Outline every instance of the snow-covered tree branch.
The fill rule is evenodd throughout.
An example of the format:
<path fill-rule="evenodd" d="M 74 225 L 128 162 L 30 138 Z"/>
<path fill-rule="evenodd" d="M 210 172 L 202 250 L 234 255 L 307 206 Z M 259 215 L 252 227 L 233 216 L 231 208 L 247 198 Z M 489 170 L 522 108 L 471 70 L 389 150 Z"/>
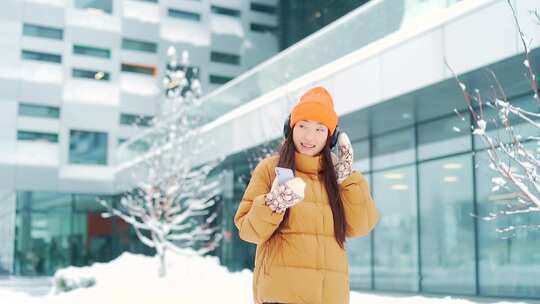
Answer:
<path fill-rule="evenodd" d="M 538 92 L 538 81 L 531 63 L 531 40 L 527 38 L 521 28 L 514 8 L 511 1 L 507 1 L 513 16 L 524 52 L 524 58 L 523 63 L 531 91 L 531 105 L 535 110 L 531 111 L 511 103 L 508 99 L 502 86 L 493 71 L 487 70 L 493 82 L 489 97 L 484 97 L 478 89 L 471 93 L 464 82 L 453 71 L 448 63 L 447 64 L 458 83 L 467 105 L 468 114 L 456 112 L 459 116 L 470 115 L 472 123 L 471 129 L 473 135 L 481 139 L 485 145 L 489 163 L 489 168 L 496 173 L 496 177 L 492 178 L 493 191 L 505 191 L 512 194 L 516 198 L 514 203 L 510 204 L 503 210 L 489 214 L 481 219 L 488 220 L 494 220 L 503 216 L 540 211 L 540 137 L 536 135 L 540 134 L 540 100 Z M 534 225 L 530 227 L 519 227 L 511 226 L 497 231 L 507 233 L 519 228 L 540 228 Z M 534 135 L 526 136 L 519 131 L 523 129 L 522 125 L 531 130 Z M 531 17 L 538 21 L 540 20 L 539 10 L 531 11 Z"/>
<path fill-rule="evenodd" d="M 219 161 L 202 164 L 198 163 L 197 157 L 203 150 L 211 148 L 208 143 L 203 143 L 198 139 L 199 130 L 191 127 L 195 118 L 187 116 L 192 108 L 198 104 L 201 90 L 197 69 L 189 67 L 187 51 L 182 54 L 182 61 L 178 62 L 175 49 L 171 47 L 168 51 L 169 60 L 163 82 L 165 93 L 165 100 L 162 104 L 160 114 L 155 118 L 152 130 L 139 140 L 144 141 L 150 149 L 133 163 L 132 178 L 135 182 L 135 187 L 123 195 L 118 206 L 113 206 L 104 201 L 100 203 L 110 210 L 103 216 L 117 216 L 132 226 L 142 243 L 155 249 L 160 262 L 159 275 L 166 276 L 166 254 L 169 250 L 181 254 L 190 254 L 203 255 L 215 249 L 221 237 L 215 220 L 217 216 L 214 210 L 220 195 L 220 176 L 210 177 L 210 173 Z"/>

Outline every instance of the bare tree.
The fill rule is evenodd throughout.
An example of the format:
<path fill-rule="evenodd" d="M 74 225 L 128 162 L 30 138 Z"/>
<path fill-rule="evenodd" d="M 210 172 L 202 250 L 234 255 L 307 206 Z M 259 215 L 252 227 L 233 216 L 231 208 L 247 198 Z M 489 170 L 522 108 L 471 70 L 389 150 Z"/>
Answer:
<path fill-rule="evenodd" d="M 142 243 L 156 250 L 159 261 L 159 276 L 166 276 L 166 253 L 170 250 L 180 254 L 190 254 L 203 255 L 215 249 L 221 239 L 215 219 L 218 213 L 210 211 L 215 206 L 221 192 L 220 185 L 220 177 L 209 177 L 219 160 L 202 164 L 198 163 L 197 157 L 204 150 L 211 147 L 199 140 L 199 129 L 191 127 L 197 118 L 189 116 L 191 108 L 198 105 L 201 92 L 197 69 L 190 68 L 187 52 L 182 53 L 182 61 L 178 62 L 175 49 L 171 47 L 168 51 L 169 60 L 163 82 L 165 93 L 165 99 L 161 107 L 160 115 L 156 116 L 152 129 L 137 138 L 130 140 L 126 145 L 136 145 L 141 142 L 149 147 L 148 151 L 131 162 L 130 169 L 136 187 L 124 193 L 118 206 L 112 206 L 104 200 L 100 203 L 109 209 L 103 216 L 117 216 L 132 226 Z"/>
<path fill-rule="evenodd" d="M 540 212 L 540 177 L 539 173 L 540 165 L 540 136 L 522 136 L 515 125 L 525 124 L 534 130 L 536 135 L 540 130 L 540 112 L 530 111 L 509 102 L 502 86 L 492 70 L 487 70 L 494 84 L 491 89 L 490 96 L 485 99 L 478 89 L 471 93 L 466 86 L 454 72 L 448 63 L 446 63 L 457 81 L 467 104 L 467 108 L 472 120 L 472 134 L 482 139 L 487 148 L 486 152 L 489 160 L 489 168 L 498 174 L 492 180 L 493 186 L 492 191 L 498 191 L 503 189 L 513 194 L 517 199 L 503 210 L 491 213 L 487 216 L 481 218 L 485 220 L 494 220 L 504 216 L 526 213 Z M 524 49 L 524 59 L 523 63 L 533 96 L 533 102 L 540 106 L 540 102 L 537 79 L 531 61 L 531 40 L 526 37 L 521 28 L 514 8 L 511 1 L 507 0 L 520 36 L 521 43 Z M 540 224 L 533 225 L 511 226 L 497 230 L 502 233 L 512 233 L 521 228 L 540 228 Z M 540 25 L 540 11 L 536 10 L 530 13 Z M 536 149 L 532 150 L 526 147 L 527 143 L 536 143 Z M 486 114 L 488 109 L 496 113 L 492 117 Z M 463 114 L 456 111 L 464 120 Z"/>

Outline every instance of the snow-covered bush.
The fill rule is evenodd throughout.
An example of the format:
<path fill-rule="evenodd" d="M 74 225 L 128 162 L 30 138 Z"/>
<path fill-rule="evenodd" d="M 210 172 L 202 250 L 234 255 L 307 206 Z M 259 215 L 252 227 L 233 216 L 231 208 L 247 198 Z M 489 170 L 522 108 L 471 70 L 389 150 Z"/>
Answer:
<path fill-rule="evenodd" d="M 95 276 L 89 271 L 90 267 L 75 267 L 71 266 L 57 271 L 54 276 L 53 283 L 52 294 L 58 294 L 68 292 L 80 288 L 86 288 L 94 286 L 96 282 Z"/>

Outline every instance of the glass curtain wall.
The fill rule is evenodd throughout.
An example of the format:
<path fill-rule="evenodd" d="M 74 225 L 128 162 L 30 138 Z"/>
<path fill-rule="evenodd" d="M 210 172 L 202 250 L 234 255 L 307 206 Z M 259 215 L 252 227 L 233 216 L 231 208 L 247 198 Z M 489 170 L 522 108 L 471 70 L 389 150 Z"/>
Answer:
<path fill-rule="evenodd" d="M 372 194 L 381 215 L 380 221 L 370 236 L 348 240 L 346 245 L 350 267 L 350 284 L 352 289 L 468 295 L 540 299 L 540 287 L 536 279 L 540 273 L 540 228 L 540 212 L 501 217 L 490 221 L 482 219 L 503 209 L 516 200 L 515 194 L 492 190 L 491 178 L 496 176 L 489 166 L 483 143 L 470 135 L 470 118 L 466 111 L 464 117 L 453 113 L 426 121 L 415 123 L 409 127 L 359 140 L 354 142 L 355 159 L 354 168 L 362 173 L 368 180 Z M 237 154 L 237 165 L 233 165 L 235 194 L 232 204 L 234 215 L 252 169 L 244 163 L 248 156 Z M 239 240 L 236 228 L 232 236 L 237 242 L 235 268 L 252 267 L 254 247 Z M 528 97 L 514 98 L 511 102 L 528 110 L 537 111 L 536 106 Z M 525 136 L 538 136 L 536 128 L 513 121 L 519 133 Z M 531 142 L 525 146 L 532 151 L 538 151 L 537 143 Z M 501 130 L 490 130 L 491 135 L 501 134 Z M 487 110 L 486 116 L 496 115 Z M 510 140 L 502 135 L 501 140 Z"/>
<path fill-rule="evenodd" d="M 64 193 L 19 191 L 16 196 L 16 235 L 14 273 L 18 275 L 53 275 L 56 270 L 72 265 L 77 266 L 89 265 L 95 262 L 107 262 L 114 258 L 124 251 L 129 251 L 137 253 L 147 253 L 152 252 L 141 244 L 128 224 L 117 218 L 104 218 L 100 215 L 106 210 L 98 203 L 98 199 L 104 199 L 114 204 L 118 196 L 101 196 L 93 194 L 78 194 Z"/>

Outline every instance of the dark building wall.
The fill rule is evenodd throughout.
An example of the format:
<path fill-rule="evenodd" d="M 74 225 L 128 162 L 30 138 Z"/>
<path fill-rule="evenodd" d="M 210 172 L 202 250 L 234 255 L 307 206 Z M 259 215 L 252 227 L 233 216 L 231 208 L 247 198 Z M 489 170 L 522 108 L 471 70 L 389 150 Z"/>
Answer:
<path fill-rule="evenodd" d="M 317 31 L 353 10 L 368 2 L 370 0 L 280 0 L 280 47 L 282 50 L 292 45 L 311 34 Z"/>

